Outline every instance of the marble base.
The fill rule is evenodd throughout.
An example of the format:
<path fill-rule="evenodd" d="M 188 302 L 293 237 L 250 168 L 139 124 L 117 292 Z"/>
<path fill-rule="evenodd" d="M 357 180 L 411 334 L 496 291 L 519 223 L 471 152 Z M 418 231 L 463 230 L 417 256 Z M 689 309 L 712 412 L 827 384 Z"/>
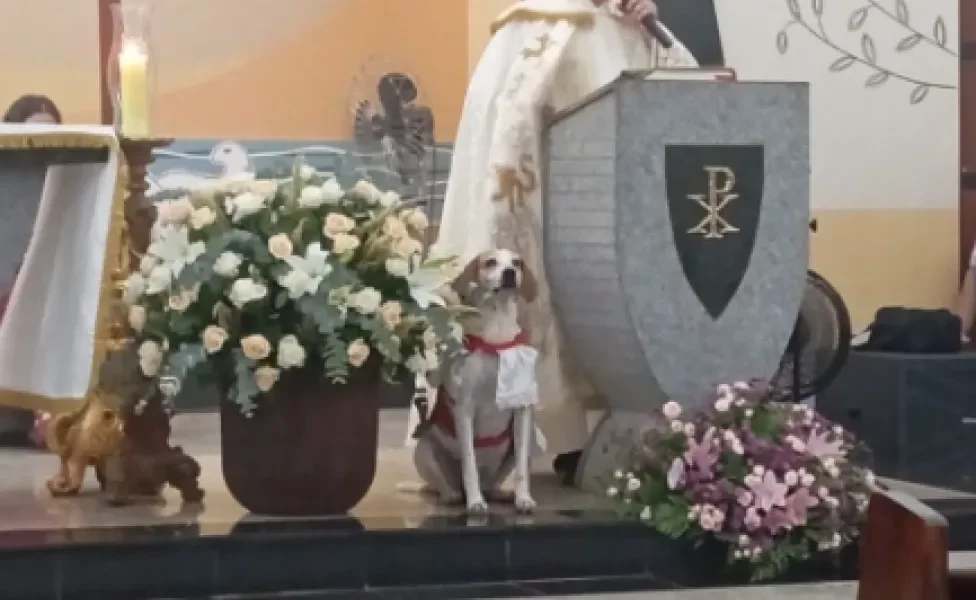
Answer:
<path fill-rule="evenodd" d="M 622 468 L 631 460 L 630 454 L 641 434 L 651 424 L 652 420 L 647 413 L 621 410 L 607 412 L 594 429 L 584 450 L 577 473 L 577 483 L 580 488 L 593 494 L 604 495 L 612 481 L 614 470 Z"/>

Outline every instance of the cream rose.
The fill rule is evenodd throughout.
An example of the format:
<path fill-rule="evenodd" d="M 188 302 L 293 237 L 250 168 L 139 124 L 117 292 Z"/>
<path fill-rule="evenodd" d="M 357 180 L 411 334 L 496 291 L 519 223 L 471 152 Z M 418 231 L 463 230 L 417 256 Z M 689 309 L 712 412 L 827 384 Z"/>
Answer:
<path fill-rule="evenodd" d="M 208 354 L 213 354 L 221 350 L 226 342 L 229 336 L 228 332 L 222 327 L 215 325 L 209 325 L 204 330 L 201 337 L 204 348 Z"/>
<path fill-rule="evenodd" d="M 299 208 L 319 208 L 325 201 L 325 194 L 321 187 L 313 186 L 306 186 L 301 192 L 298 201 Z"/>
<path fill-rule="evenodd" d="M 421 243 L 408 236 L 403 238 L 395 240 L 393 246 L 392 246 L 394 253 L 402 257 L 408 258 L 421 253 L 423 249 Z"/>
<path fill-rule="evenodd" d="M 402 323 L 402 307 L 400 303 L 396 301 L 389 301 L 382 304 L 379 308 L 379 313 L 387 328 L 393 330 Z"/>
<path fill-rule="evenodd" d="M 366 361 L 370 354 L 370 348 L 362 339 L 358 339 L 349 344 L 347 351 L 347 356 L 350 364 L 355 367 L 361 367 Z"/>
<path fill-rule="evenodd" d="M 267 287 L 249 278 L 243 278 L 235 281 L 232 285 L 229 294 L 230 301 L 239 309 L 248 303 L 263 299 L 267 296 Z"/>
<path fill-rule="evenodd" d="M 175 224 L 184 223 L 190 218 L 194 211 L 193 205 L 187 197 L 183 197 L 178 199 L 159 202 L 157 205 L 157 218 L 161 224 Z"/>
<path fill-rule="evenodd" d="M 213 267 L 214 272 L 219 276 L 229 278 L 237 276 L 243 259 L 240 255 L 233 252 L 225 251 L 219 255 Z"/>
<path fill-rule="evenodd" d="M 188 290 L 184 289 L 170 295 L 168 301 L 168 306 L 170 310 L 177 312 L 184 312 L 189 308 L 196 299 L 197 295 L 193 290 Z"/>
<path fill-rule="evenodd" d="M 360 180 L 355 185 L 353 191 L 358 195 L 364 198 L 369 202 L 374 203 L 379 202 L 380 198 L 382 194 L 375 185 L 365 180 Z"/>
<path fill-rule="evenodd" d="M 385 263 L 385 268 L 390 275 L 403 278 L 408 276 L 410 271 L 408 262 L 402 258 L 393 257 L 386 260 Z"/>
<path fill-rule="evenodd" d="M 123 292 L 123 301 L 130 305 L 135 303 L 142 296 L 146 289 L 147 285 L 146 279 L 139 273 L 132 273 L 127 279 L 124 285 Z"/>
<path fill-rule="evenodd" d="M 334 238 L 338 235 L 347 233 L 355 227 L 355 221 L 347 216 L 337 213 L 330 213 L 326 218 L 323 230 L 324 235 L 330 238 Z"/>
<path fill-rule="evenodd" d="M 249 360 L 262 360 L 268 357 L 271 352 L 271 346 L 268 340 L 263 335 L 257 334 L 252 334 L 242 339 L 240 343 L 244 354 Z"/>
<path fill-rule="evenodd" d="M 409 235 L 403 222 L 394 217 L 387 217 L 383 226 L 383 232 L 396 240 L 400 240 L 407 237 Z"/>
<path fill-rule="evenodd" d="M 209 207 L 205 206 L 195 210 L 190 217 L 190 225 L 192 229 L 199 230 L 214 224 L 216 220 L 216 213 Z"/>
<path fill-rule="evenodd" d="M 382 294 L 374 288 L 368 287 L 351 295 L 349 299 L 349 304 L 360 313 L 365 314 L 372 314 L 377 310 L 382 302 Z"/>
<path fill-rule="evenodd" d="M 403 217 L 404 222 L 410 227 L 419 232 L 424 232 L 429 226 L 429 220 L 422 210 L 416 208 L 407 211 Z"/>
<path fill-rule="evenodd" d="M 155 377 L 158 373 L 162 364 L 163 357 L 162 348 L 158 342 L 151 340 L 146 340 L 138 347 L 138 354 L 140 367 L 144 375 L 148 377 Z"/>
<path fill-rule="evenodd" d="M 401 200 L 399 194 L 393 191 L 388 191 L 379 195 L 378 201 L 381 206 L 388 208 L 399 204 Z"/>
<path fill-rule="evenodd" d="M 279 233 L 268 239 L 268 247 L 269 251 L 273 257 L 279 260 L 284 260 L 292 256 L 294 248 L 291 240 L 287 234 Z"/>
<path fill-rule="evenodd" d="M 307 355 L 306 351 L 295 336 L 290 334 L 282 337 L 278 344 L 277 355 L 277 362 L 280 368 L 286 369 L 304 366 Z"/>
<path fill-rule="evenodd" d="M 145 293 L 150 295 L 160 293 L 168 289 L 172 281 L 172 271 L 166 266 L 159 265 L 153 268 L 148 278 L 146 285 Z"/>
<path fill-rule="evenodd" d="M 343 197 L 344 191 L 335 178 L 331 178 L 322 184 L 322 190 L 324 202 L 330 204 L 337 204 L 342 197 Z"/>
<path fill-rule="evenodd" d="M 261 392 L 266 393 L 270 391 L 278 381 L 280 376 L 280 371 L 274 367 L 266 366 L 261 366 L 256 369 L 254 373 L 255 383 L 258 388 Z"/>
<path fill-rule="evenodd" d="M 136 332 L 138 333 L 142 331 L 145 325 L 147 313 L 145 307 L 139 305 L 135 305 L 130 307 L 128 315 L 129 326 Z"/>
<path fill-rule="evenodd" d="M 360 245 L 360 241 L 356 236 L 349 234 L 342 233 L 335 236 L 333 240 L 332 252 L 340 255 L 357 249 Z"/>
<path fill-rule="evenodd" d="M 232 220 L 236 223 L 246 217 L 256 214 L 266 208 L 267 204 L 267 198 L 252 192 L 246 192 L 239 195 L 230 201 L 228 211 L 232 216 Z"/>

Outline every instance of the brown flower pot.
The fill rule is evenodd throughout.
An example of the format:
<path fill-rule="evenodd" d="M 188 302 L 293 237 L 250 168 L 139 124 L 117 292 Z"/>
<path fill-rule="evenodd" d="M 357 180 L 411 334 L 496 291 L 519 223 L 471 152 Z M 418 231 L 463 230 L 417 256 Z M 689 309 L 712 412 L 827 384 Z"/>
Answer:
<path fill-rule="evenodd" d="M 257 409 L 251 417 L 243 416 L 238 405 L 225 400 L 221 406 L 221 439 L 223 476 L 230 493 L 241 505 L 253 513 L 278 516 L 306 516 L 342 514 L 358 504 L 369 490 L 375 475 L 378 444 L 378 395 L 380 384 L 378 369 L 363 368 L 344 385 L 331 384 L 320 375 L 307 370 L 287 371 L 269 394 L 259 400 Z"/>

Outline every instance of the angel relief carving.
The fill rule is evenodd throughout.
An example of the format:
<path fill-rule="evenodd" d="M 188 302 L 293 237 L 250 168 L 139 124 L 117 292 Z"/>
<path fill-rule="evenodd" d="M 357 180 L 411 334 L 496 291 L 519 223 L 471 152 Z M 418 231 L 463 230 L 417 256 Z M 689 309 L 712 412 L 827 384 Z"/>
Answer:
<path fill-rule="evenodd" d="M 913 19 L 908 0 L 857 0 L 847 18 L 848 32 L 861 32 L 859 48 L 851 48 L 837 40 L 824 25 L 825 0 L 809 0 L 809 6 L 802 5 L 800 0 L 785 0 L 791 18 L 776 35 L 776 45 L 779 52 L 785 55 L 790 49 L 790 36 L 795 30 L 811 36 L 838 55 L 828 66 L 830 72 L 840 72 L 859 67 L 868 71 L 864 84 L 866 88 L 878 88 L 895 81 L 907 87 L 909 102 L 914 105 L 921 103 L 934 91 L 956 90 L 956 84 L 910 75 L 898 69 L 896 57 L 881 58 L 884 51 L 867 28 L 874 21 L 882 19 L 902 30 L 903 35 L 892 49 L 896 55 L 912 52 L 924 46 L 934 49 L 947 60 L 955 62 L 958 58 L 958 52 L 950 47 L 947 23 L 940 14 L 930 23 L 923 25 Z"/>

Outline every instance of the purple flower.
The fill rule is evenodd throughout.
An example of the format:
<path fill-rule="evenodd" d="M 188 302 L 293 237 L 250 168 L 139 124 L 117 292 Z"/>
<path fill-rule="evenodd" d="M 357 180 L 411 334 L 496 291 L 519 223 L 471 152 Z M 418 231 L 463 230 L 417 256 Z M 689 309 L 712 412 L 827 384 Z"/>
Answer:
<path fill-rule="evenodd" d="M 786 500 L 785 513 L 791 524 L 795 526 L 801 525 L 805 525 L 807 522 L 808 509 L 818 503 L 817 499 L 810 494 L 807 488 L 801 487 L 792 494 Z"/>
<path fill-rule="evenodd" d="M 788 490 L 786 485 L 778 481 L 774 472 L 768 469 L 763 476 L 749 482 L 755 497 L 756 506 L 761 510 L 768 511 L 775 507 L 780 507 L 785 505 L 785 496 Z"/>
<path fill-rule="evenodd" d="M 796 525 L 785 511 L 780 509 L 773 509 L 767 513 L 763 521 L 763 526 L 775 535 L 785 530 L 789 530 Z"/>
<path fill-rule="evenodd" d="M 762 525 L 762 519 L 755 507 L 747 509 L 743 522 L 746 528 L 752 531 L 759 529 Z"/>
<path fill-rule="evenodd" d="M 827 441 L 831 434 L 827 431 L 817 432 L 814 428 L 810 433 L 805 443 L 807 453 L 819 459 L 830 458 L 838 458 L 843 457 L 845 453 L 842 451 L 843 440 L 838 438 L 831 441 Z"/>
<path fill-rule="evenodd" d="M 716 435 L 716 429 L 712 426 L 705 433 L 700 444 L 693 439 L 688 439 L 688 448 L 684 456 L 685 460 L 689 466 L 704 474 L 711 474 L 714 470 L 715 465 L 718 461 L 719 457 L 713 442 Z"/>
<path fill-rule="evenodd" d="M 684 461 L 680 458 L 675 458 L 667 474 L 667 481 L 669 489 L 676 490 L 684 483 L 686 474 L 686 469 Z"/>

